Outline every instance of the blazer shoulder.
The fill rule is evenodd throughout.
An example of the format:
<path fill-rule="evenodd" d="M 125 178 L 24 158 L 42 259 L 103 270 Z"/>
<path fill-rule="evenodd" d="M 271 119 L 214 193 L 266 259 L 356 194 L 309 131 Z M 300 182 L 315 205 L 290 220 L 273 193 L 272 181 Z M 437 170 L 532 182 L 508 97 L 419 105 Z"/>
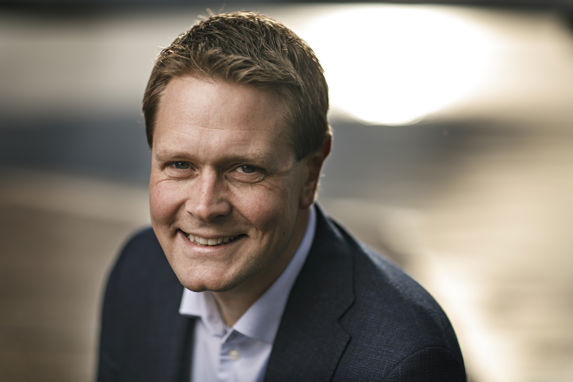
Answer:
<path fill-rule="evenodd" d="M 422 286 L 402 269 L 382 255 L 369 249 L 365 248 L 363 253 L 356 253 L 355 285 L 358 305 L 363 312 L 383 317 L 393 318 L 391 326 L 394 331 L 403 331 L 403 342 L 409 339 L 414 343 L 421 344 L 425 341 L 427 346 L 433 346 L 443 344 L 457 348 L 454 333 L 447 315 L 433 296 Z"/>
<path fill-rule="evenodd" d="M 358 241 L 337 223 L 330 221 L 334 226 L 340 239 L 345 243 L 341 246 L 352 259 L 353 271 L 354 302 L 340 321 L 352 338 L 341 362 L 341 369 L 351 373 L 347 376 L 367 376 L 360 374 L 353 375 L 353 370 L 370 370 L 368 376 L 375 380 L 392 372 L 397 365 L 416 364 L 423 368 L 428 366 L 418 362 L 416 356 L 423 355 L 422 359 L 436 360 L 438 369 L 443 366 L 452 367 L 456 375 L 463 375 L 463 360 L 455 333 L 445 312 L 429 292 L 405 272 L 387 258 Z M 448 359 L 452 362 L 440 364 L 442 359 Z"/>
<path fill-rule="evenodd" d="M 175 276 L 153 231 L 149 226 L 138 231 L 128 238 L 120 251 L 119 255 L 110 270 L 108 277 L 105 298 L 107 299 L 111 294 L 126 295 L 131 300 L 138 296 L 141 297 L 146 294 L 144 291 L 149 288 L 141 289 L 145 286 L 150 286 L 156 284 L 171 284 L 179 286 Z"/>
<path fill-rule="evenodd" d="M 385 256 L 375 251 L 359 241 L 342 226 L 334 220 L 322 215 L 315 240 L 328 243 L 319 247 L 321 252 L 328 252 L 328 257 L 322 259 L 323 265 L 325 261 L 331 263 L 334 258 L 345 258 L 346 262 L 339 262 L 339 268 L 343 263 L 346 268 L 338 272 L 338 277 L 352 280 L 346 284 L 352 286 L 354 297 L 354 303 L 348 313 L 357 312 L 365 319 L 356 322 L 364 321 L 383 324 L 393 322 L 399 327 L 408 327 L 418 319 L 422 319 L 421 323 L 442 328 L 446 328 L 449 334 L 450 323 L 441 307 L 429 292 L 403 270 Z M 413 317 L 413 320 L 402 320 L 407 317 Z"/>
<path fill-rule="evenodd" d="M 167 379 L 156 376 L 163 371 L 175 372 L 175 368 L 171 366 L 171 361 L 176 362 L 179 358 L 168 359 L 170 352 L 175 351 L 181 341 L 180 335 L 185 335 L 188 318 L 181 316 L 178 311 L 183 286 L 179 283 L 168 262 L 151 228 L 145 228 L 134 234 L 127 240 L 109 274 L 104 294 L 101 314 L 98 381 L 162 381 Z"/>
<path fill-rule="evenodd" d="M 134 256 L 152 257 L 162 251 L 161 250 L 159 243 L 151 227 L 144 227 L 129 236 L 121 248 L 118 260 L 120 262 L 127 261 L 131 261 Z"/>

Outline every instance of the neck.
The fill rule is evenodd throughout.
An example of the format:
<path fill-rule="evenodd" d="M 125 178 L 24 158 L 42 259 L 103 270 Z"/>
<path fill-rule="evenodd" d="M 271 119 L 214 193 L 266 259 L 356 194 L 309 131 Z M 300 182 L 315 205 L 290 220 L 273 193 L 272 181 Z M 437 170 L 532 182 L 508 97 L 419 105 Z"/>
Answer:
<path fill-rule="evenodd" d="M 233 293 L 227 292 L 213 292 L 221 316 L 227 326 L 232 327 L 250 307 L 264 292 L 264 291 L 254 299 L 252 294 L 241 294 L 237 292 Z"/>

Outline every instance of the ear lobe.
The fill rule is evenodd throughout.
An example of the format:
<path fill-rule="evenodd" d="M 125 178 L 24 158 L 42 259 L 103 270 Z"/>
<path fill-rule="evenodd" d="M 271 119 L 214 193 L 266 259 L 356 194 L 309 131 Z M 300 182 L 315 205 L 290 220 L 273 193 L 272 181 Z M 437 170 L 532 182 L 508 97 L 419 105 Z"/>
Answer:
<path fill-rule="evenodd" d="M 303 159 L 305 167 L 305 178 L 300 200 L 300 207 L 303 209 L 309 208 L 316 198 L 322 166 L 326 158 L 330 154 L 332 139 L 328 138 L 322 147 L 309 154 L 306 158 Z"/>

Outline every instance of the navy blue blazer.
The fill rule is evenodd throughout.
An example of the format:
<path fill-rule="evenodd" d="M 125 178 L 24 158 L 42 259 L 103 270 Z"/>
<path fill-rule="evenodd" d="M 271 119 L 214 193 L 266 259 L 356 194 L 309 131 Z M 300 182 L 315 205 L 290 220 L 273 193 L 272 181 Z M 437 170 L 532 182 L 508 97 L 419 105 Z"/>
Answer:
<path fill-rule="evenodd" d="M 463 361 L 455 334 L 447 318 L 435 300 L 418 284 L 385 258 L 360 244 L 339 225 L 327 217 L 317 208 L 317 230 L 309 255 L 290 293 L 267 366 L 265 381 L 352 381 L 457 382 L 466 380 Z M 182 293 L 182 287 L 171 269 L 151 229 L 146 229 L 135 236 L 126 244 L 110 274 L 103 302 L 97 381 L 102 382 L 189 382 L 189 377 L 194 319 L 179 315 L 178 310 Z"/>

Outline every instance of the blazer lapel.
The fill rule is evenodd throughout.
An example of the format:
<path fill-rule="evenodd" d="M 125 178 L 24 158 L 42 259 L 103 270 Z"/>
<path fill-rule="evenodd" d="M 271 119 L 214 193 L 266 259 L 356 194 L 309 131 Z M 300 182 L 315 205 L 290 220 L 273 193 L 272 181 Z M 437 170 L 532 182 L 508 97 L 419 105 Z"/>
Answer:
<path fill-rule="evenodd" d="M 149 380 L 167 382 L 188 382 L 191 363 L 191 353 L 193 338 L 194 319 L 178 314 L 183 288 L 173 273 L 169 271 L 169 277 L 159 280 L 152 293 L 152 301 L 151 306 L 158 307 L 152 310 L 149 317 L 149 338 L 148 343 L 152 365 L 144 366 L 153 372 L 146 376 Z"/>
<path fill-rule="evenodd" d="M 336 230 L 326 219 L 317 206 L 317 228 L 314 241 L 307 259 L 292 289 L 280 324 L 267 367 L 265 378 L 266 382 L 303 380 L 314 381 L 329 381 L 351 336 L 339 325 L 338 320 L 354 301 L 352 273 L 353 263 L 345 242 L 337 235 Z"/>

